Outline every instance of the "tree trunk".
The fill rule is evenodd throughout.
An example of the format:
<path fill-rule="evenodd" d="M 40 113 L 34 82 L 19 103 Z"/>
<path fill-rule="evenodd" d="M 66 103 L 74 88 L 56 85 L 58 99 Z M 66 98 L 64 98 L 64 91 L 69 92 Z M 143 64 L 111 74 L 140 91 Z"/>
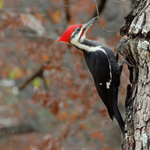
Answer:
<path fill-rule="evenodd" d="M 128 40 L 122 43 L 120 48 L 120 52 L 132 66 L 131 68 L 129 65 L 130 75 L 130 83 L 127 88 L 127 95 L 125 105 L 126 109 L 125 126 L 126 134 L 125 141 L 123 144 L 123 150 L 150 150 L 150 42 L 150 5 L 150 0 L 136 0 L 134 6 L 133 10 L 125 19 L 125 25 L 121 28 L 120 32 L 121 36 L 126 35 L 128 36 Z"/>

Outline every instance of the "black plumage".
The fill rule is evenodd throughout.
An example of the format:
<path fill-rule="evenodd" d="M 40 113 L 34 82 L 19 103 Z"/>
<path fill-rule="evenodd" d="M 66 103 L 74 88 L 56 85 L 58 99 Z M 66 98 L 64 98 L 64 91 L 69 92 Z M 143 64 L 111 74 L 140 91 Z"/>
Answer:
<path fill-rule="evenodd" d="M 122 69 L 122 66 L 119 66 L 117 62 L 116 58 L 112 50 L 106 45 L 105 44 L 98 41 L 92 41 L 85 39 L 83 43 L 84 44 L 88 45 L 92 45 L 93 47 L 97 47 L 97 50 L 93 52 L 88 52 L 85 50 L 81 50 L 83 51 L 85 60 L 88 67 L 93 77 L 96 88 L 99 95 L 106 106 L 110 117 L 112 120 L 114 116 L 117 120 L 120 126 L 121 130 L 124 136 L 124 123 L 120 113 L 117 105 L 118 99 L 118 93 L 120 82 L 120 77 Z M 106 82 L 107 83 L 109 83 L 110 81 L 110 88 L 107 88 Z M 101 49 L 105 50 L 104 51 L 104 52 L 100 50 Z M 99 50 L 98 46 L 101 46 Z"/>

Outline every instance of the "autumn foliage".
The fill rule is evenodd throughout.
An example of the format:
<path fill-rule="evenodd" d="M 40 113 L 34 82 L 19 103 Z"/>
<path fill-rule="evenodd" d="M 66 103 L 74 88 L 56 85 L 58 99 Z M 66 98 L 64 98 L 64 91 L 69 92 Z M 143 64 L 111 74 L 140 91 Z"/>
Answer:
<path fill-rule="evenodd" d="M 80 150 L 78 149 L 86 150 L 90 149 L 95 150 L 100 148 L 106 150 L 113 150 L 115 146 L 112 144 L 108 144 L 110 134 L 107 133 L 110 132 L 114 129 L 114 124 L 110 119 L 106 110 L 97 93 L 91 76 L 87 68 L 83 59 L 82 53 L 73 47 L 64 43 L 56 44 L 56 40 L 64 31 L 68 25 L 79 23 L 83 23 L 83 18 L 81 14 L 87 15 L 84 21 L 87 21 L 95 8 L 95 4 L 92 0 L 88 3 L 83 0 L 75 3 L 69 10 L 71 18 L 70 20 L 65 20 L 65 7 L 61 6 L 62 2 L 58 1 L 46 0 L 45 4 L 42 0 L 34 4 L 30 1 L 26 1 L 0 0 L 0 17 L 1 21 L 0 26 L 0 107 L 1 116 L 0 123 L 1 128 L 0 139 L 1 140 L 0 147 L 1 150 L 21 150 Z M 111 46 L 114 51 L 116 46 L 120 39 L 120 37 L 116 33 L 115 38 L 111 37 L 106 41 L 101 37 L 95 37 L 92 33 L 87 36 L 97 40 L 101 39 Z M 127 80 L 121 84 L 119 99 L 123 104 L 125 97 L 125 92 Z M 128 74 L 129 73 L 125 70 L 122 75 L 123 80 L 125 79 Z M 104 27 L 106 26 L 105 18 L 101 20 Z M 121 137 L 117 126 L 117 136 Z M 27 129 L 22 125 L 27 125 Z M 92 32 L 92 27 L 90 31 Z"/>

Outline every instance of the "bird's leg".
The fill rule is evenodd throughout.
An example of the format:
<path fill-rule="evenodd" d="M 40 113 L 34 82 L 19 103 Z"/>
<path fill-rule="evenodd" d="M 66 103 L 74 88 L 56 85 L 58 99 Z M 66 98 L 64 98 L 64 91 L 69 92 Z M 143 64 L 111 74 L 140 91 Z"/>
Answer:
<path fill-rule="evenodd" d="M 123 66 L 125 62 L 129 67 L 133 67 L 124 57 L 122 63 L 120 66 L 120 72 L 122 72 Z"/>
<path fill-rule="evenodd" d="M 116 59 L 118 63 L 119 54 L 122 43 L 126 42 L 128 40 L 124 38 L 122 38 L 119 43 L 119 44 L 116 49 L 117 49 L 116 55 Z"/>
<path fill-rule="evenodd" d="M 128 40 L 124 38 L 123 37 L 120 41 L 118 47 L 117 45 L 116 59 L 118 63 L 119 55 L 122 43 L 126 42 Z M 129 61 L 128 61 L 124 55 L 123 56 L 123 60 L 121 65 L 120 66 L 120 72 L 122 72 L 123 66 L 125 62 L 129 67 L 133 67 Z"/>
<path fill-rule="evenodd" d="M 127 39 L 122 38 L 119 43 L 119 44 L 116 49 L 117 49 L 116 56 L 117 64 L 118 62 L 120 49 L 123 42 L 127 41 Z M 124 62 L 125 58 L 120 66 L 120 72 L 122 72 L 123 66 L 125 62 L 125 60 Z"/>
<path fill-rule="evenodd" d="M 133 67 L 133 66 L 129 61 L 128 62 L 126 58 L 123 58 L 123 60 L 121 66 L 123 66 L 125 62 L 129 67 Z"/>

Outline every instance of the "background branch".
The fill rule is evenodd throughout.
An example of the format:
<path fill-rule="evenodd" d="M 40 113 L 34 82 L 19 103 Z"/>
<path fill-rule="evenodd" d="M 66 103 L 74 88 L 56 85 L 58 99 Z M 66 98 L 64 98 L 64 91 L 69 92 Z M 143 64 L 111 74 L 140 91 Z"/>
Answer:
<path fill-rule="evenodd" d="M 48 90 L 48 86 L 46 84 L 45 79 L 43 75 L 43 73 L 45 66 L 50 62 L 48 61 L 46 62 L 45 62 L 36 70 L 34 74 L 29 77 L 19 86 L 19 90 L 22 90 L 31 82 L 37 77 L 40 77 L 44 82 L 45 89 Z"/>
<path fill-rule="evenodd" d="M 0 139 L 2 139 L 2 138 L 10 136 L 16 134 L 22 134 L 34 132 L 37 132 L 37 130 L 36 130 L 29 124 L 22 124 L 13 126 L 5 127 L 0 128 Z"/>
<path fill-rule="evenodd" d="M 101 0 L 99 3 L 98 8 L 99 16 L 101 14 L 104 8 L 107 1 L 108 0 Z M 97 16 L 97 11 L 96 8 L 92 16 L 91 15 L 91 19 Z"/>

